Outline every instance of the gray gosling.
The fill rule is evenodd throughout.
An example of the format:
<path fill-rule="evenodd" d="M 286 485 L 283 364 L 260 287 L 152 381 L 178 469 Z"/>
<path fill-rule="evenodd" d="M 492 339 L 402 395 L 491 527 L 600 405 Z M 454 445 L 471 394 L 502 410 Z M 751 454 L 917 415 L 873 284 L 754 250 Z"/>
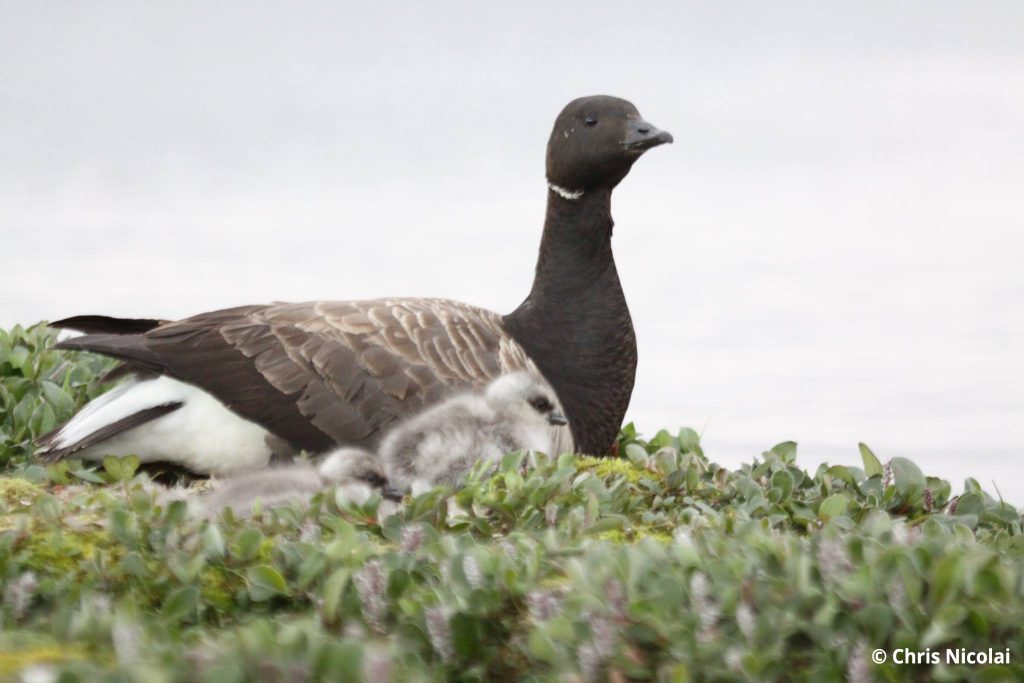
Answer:
<path fill-rule="evenodd" d="M 384 486 L 385 480 L 378 463 L 372 455 L 361 449 L 343 448 L 333 452 L 318 464 L 301 463 L 260 469 L 224 479 L 217 487 L 198 499 L 198 515 L 210 517 L 215 516 L 225 509 L 230 507 L 237 518 L 247 518 L 251 516 L 257 503 L 264 509 L 295 503 L 308 503 L 313 496 L 332 486 L 337 486 L 337 500 L 363 503 Z"/>
<path fill-rule="evenodd" d="M 212 517 L 230 506 L 238 518 L 250 517 L 257 502 L 264 509 L 308 500 L 326 488 L 336 484 L 339 498 L 362 504 L 377 490 L 384 496 L 379 513 L 390 514 L 396 507 L 394 501 L 408 490 L 417 493 L 439 485 L 456 486 L 478 460 L 495 462 L 508 453 L 518 450 L 529 450 L 551 453 L 559 440 L 551 425 L 563 426 L 568 423 L 556 406 L 553 390 L 540 378 L 522 371 L 504 375 L 491 382 L 481 394 L 467 393 L 454 396 L 433 406 L 398 424 L 385 437 L 377 455 L 359 448 L 343 447 L 332 452 L 317 465 L 299 464 L 256 470 L 225 479 L 218 487 L 200 498 L 201 514 Z"/>
<path fill-rule="evenodd" d="M 567 421 L 558 409 L 554 392 L 544 380 L 525 372 L 514 372 L 493 380 L 482 393 L 459 394 L 437 404 L 404 421 L 388 432 L 379 449 L 379 459 L 388 483 L 386 490 L 391 496 L 409 491 L 417 493 L 439 485 L 456 486 L 478 460 L 495 462 L 508 453 L 520 450 L 532 450 L 550 454 L 556 445 L 556 434 L 551 425 L 566 425 Z"/>

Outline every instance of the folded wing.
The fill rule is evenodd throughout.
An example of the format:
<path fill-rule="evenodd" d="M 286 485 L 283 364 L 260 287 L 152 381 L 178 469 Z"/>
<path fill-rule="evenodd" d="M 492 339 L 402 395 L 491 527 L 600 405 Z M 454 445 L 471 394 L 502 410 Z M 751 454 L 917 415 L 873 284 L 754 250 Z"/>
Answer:
<path fill-rule="evenodd" d="M 205 313 L 176 322 L 128 321 L 120 334 L 115 320 L 91 316 L 83 318 L 94 333 L 61 342 L 57 348 L 94 351 L 120 359 L 134 369 L 168 376 L 204 389 L 237 414 L 260 425 L 293 446 L 317 453 L 339 444 L 375 445 L 386 424 L 431 404 L 454 391 L 481 387 L 496 376 L 515 370 L 538 372 L 521 347 L 509 336 L 497 314 L 450 300 L 409 298 L 343 302 L 313 302 L 240 307 Z"/>

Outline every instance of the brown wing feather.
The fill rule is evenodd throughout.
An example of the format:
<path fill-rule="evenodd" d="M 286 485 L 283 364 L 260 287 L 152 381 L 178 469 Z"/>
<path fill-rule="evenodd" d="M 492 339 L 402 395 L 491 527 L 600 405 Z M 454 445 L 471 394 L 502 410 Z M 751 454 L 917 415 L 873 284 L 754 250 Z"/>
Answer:
<path fill-rule="evenodd" d="M 506 334 L 499 315 L 454 301 L 430 299 L 390 299 L 348 302 L 316 302 L 244 307 L 202 314 L 180 321 L 164 324 L 132 339 L 130 350 L 119 353 L 107 335 L 102 348 L 92 348 L 88 337 L 75 339 L 75 348 L 96 350 L 130 360 L 144 360 L 148 368 L 159 364 L 161 372 L 205 389 L 237 413 L 261 425 L 297 447 L 318 452 L 339 444 L 374 445 L 382 427 L 398 418 L 416 411 L 454 391 L 480 387 L 496 376 L 514 370 L 537 370 L 520 346 Z"/>

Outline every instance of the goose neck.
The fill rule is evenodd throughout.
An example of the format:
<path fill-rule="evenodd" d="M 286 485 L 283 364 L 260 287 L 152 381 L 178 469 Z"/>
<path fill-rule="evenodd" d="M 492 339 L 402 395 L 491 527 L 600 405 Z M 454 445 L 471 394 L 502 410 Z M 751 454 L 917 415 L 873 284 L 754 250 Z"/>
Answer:
<path fill-rule="evenodd" d="M 591 291 L 605 279 L 618 283 L 611 246 L 613 223 L 610 207 L 610 191 L 593 191 L 570 199 L 551 189 L 549 193 L 545 224 L 538 257 L 533 287 L 529 298 L 537 304 L 552 296 L 562 297 L 579 292 Z"/>

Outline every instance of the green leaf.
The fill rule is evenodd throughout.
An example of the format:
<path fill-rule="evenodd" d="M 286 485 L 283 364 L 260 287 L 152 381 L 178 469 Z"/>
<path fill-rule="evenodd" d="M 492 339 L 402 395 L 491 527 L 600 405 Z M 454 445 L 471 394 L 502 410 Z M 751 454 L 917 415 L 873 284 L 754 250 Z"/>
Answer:
<path fill-rule="evenodd" d="M 288 594 L 287 585 L 282 575 L 274 567 L 267 565 L 258 565 L 249 569 L 246 575 L 249 586 L 248 590 L 251 598 L 255 601 L 267 601 L 274 597 Z"/>
<path fill-rule="evenodd" d="M 900 457 L 894 457 L 891 461 L 894 478 L 894 483 L 898 492 L 905 497 L 922 496 L 926 485 L 925 477 L 918 466 L 908 459 Z"/>
<path fill-rule="evenodd" d="M 824 500 L 819 507 L 818 512 L 819 518 L 826 521 L 841 516 L 846 510 L 850 501 L 847 496 L 843 494 L 833 494 Z"/>
<path fill-rule="evenodd" d="M 657 448 L 672 446 L 674 440 L 671 434 L 666 430 L 662 429 L 648 442 L 652 447 Z"/>
<path fill-rule="evenodd" d="M 30 422 L 30 430 L 34 437 L 50 432 L 56 425 L 56 417 L 52 408 L 47 402 L 40 401 L 33 412 Z"/>
<path fill-rule="evenodd" d="M 457 654 L 466 659 L 470 659 L 479 653 L 481 644 L 480 639 L 482 628 L 472 616 L 462 613 L 457 613 L 449 620 L 451 631 L 452 643 Z"/>
<path fill-rule="evenodd" d="M 70 395 L 63 389 L 52 382 L 45 380 L 40 383 L 44 398 L 50 403 L 57 415 L 63 418 L 68 417 L 74 409 L 74 401 Z"/>
<path fill-rule="evenodd" d="M 139 527 L 137 517 L 126 509 L 116 509 L 111 511 L 109 518 L 109 527 L 112 534 L 119 542 L 128 546 L 132 546 L 136 543 L 139 533 Z"/>
<path fill-rule="evenodd" d="M 958 594 L 962 588 L 967 568 L 967 563 L 963 555 L 957 554 L 952 554 L 938 561 L 932 570 L 933 577 L 932 581 L 934 593 L 934 599 L 940 604 L 948 598 Z M 958 609 L 959 605 L 947 605 L 945 609 Z M 954 621 L 954 619 L 947 618 L 943 621 Z M 965 610 L 961 616 L 966 615 Z"/>
<path fill-rule="evenodd" d="M 20 370 L 26 365 L 30 355 L 29 349 L 20 345 L 16 345 L 10 352 L 5 360 L 14 368 Z"/>
<path fill-rule="evenodd" d="M 116 456 L 105 456 L 102 461 L 102 465 L 104 470 L 113 481 L 122 481 L 122 466 L 120 458 Z"/>
<path fill-rule="evenodd" d="M 860 443 L 858 444 L 865 472 L 868 477 L 877 476 L 882 476 L 884 472 L 883 466 L 879 460 L 866 444 Z"/>
<path fill-rule="evenodd" d="M 538 628 L 531 631 L 528 638 L 528 646 L 530 655 L 536 659 L 546 662 L 551 663 L 556 661 L 557 650 L 553 641 L 545 628 Z"/>
<path fill-rule="evenodd" d="M 235 535 L 229 545 L 229 550 L 232 556 L 238 560 L 244 562 L 253 559 L 259 551 L 260 546 L 263 540 L 263 535 L 258 529 L 252 528 L 246 528 Z"/>
<path fill-rule="evenodd" d="M 586 528 L 584 532 L 588 534 L 593 535 L 607 531 L 614 530 L 618 530 L 624 528 L 625 522 L 625 518 L 618 516 L 609 516 L 597 520 Z"/>
<path fill-rule="evenodd" d="M 181 583 L 192 583 L 196 580 L 206 564 L 206 557 L 202 554 L 189 555 L 176 554 L 169 558 L 167 564 L 172 573 Z"/>
<path fill-rule="evenodd" d="M 140 464 L 140 459 L 134 455 L 122 456 L 124 457 L 110 456 L 104 457 L 102 463 L 104 469 L 113 481 L 118 482 L 130 480 L 134 475 Z"/>
<path fill-rule="evenodd" d="M 29 392 L 22 397 L 12 412 L 15 427 L 29 427 L 38 399 L 34 392 Z"/>
<path fill-rule="evenodd" d="M 79 468 L 70 471 L 70 474 L 85 481 L 95 484 L 105 484 L 108 482 L 94 471 L 90 469 Z"/>
<path fill-rule="evenodd" d="M 187 586 L 178 589 L 169 594 L 164 601 L 161 611 L 161 616 L 165 619 L 175 622 L 179 622 L 189 617 L 194 616 L 199 605 L 200 595 L 199 589 L 193 586 Z"/>
<path fill-rule="evenodd" d="M 625 450 L 625 454 L 631 463 L 643 467 L 649 462 L 649 455 L 646 450 L 640 444 L 631 443 L 626 446 Z"/>
<path fill-rule="evenodd" d="M 856 480 L 847 467 L 839 466 L 832 466 L 827 471 L 828 475 L 834 479 L 841 481 L 851 489 L 856 489 Z"/>
<path fill-rule="evenodd" d="M 341 611 L 343 594 L 352 572 L 346 568 L 335 570 L 327 580 L 324 585 L 323 594 L 324 605 L 323 603 L 324 614 L 326 621 L 331 624 L 336 623 Z"/>
<path fill-rule="evenodd" d="M 122 472 L 125 480 L 128 480 L 132 478 L 140 466 L 140 458 L 135 455 L 122 456 Z"/>
<path fill-rule="evenodd" d="M 364 647 L 360 642 L 328 641 L 321 648 L 315 663 L 316 676 L 311 680 L 326 681 L 336 681 L 340 683 L 358 683 L 365 680 L 362 674 L 363 668 Z"/>
<path fill-rule="evenodd" d="M 774 502 L 778 503 L 783 502 L 789 499 L 792 493 L 794 485 L 794 479 L 788 470 L 781 470 L 774 472 L 771 478 L 771 484 L 770 499 Z"/>
<path fill-rule="evenodd" d="M 136 552 L 130 552 L 121 561 L 121 567 L 127 573 L 138 578 L 148 578 L 150 573 L 141 555 Z"/>
<path fill-rule="evenodd" d="M 769 451 L 779 457 L 779 460 L 786 464 L 792 464 L 796 462 L 797 448 L 797 442 L 791 441 L 786 441 L 773 446 Z"/>
<path fill-rule="evenodd" d="M 984 511 L 984 498 L 980 493 L 970 492 L 959 496 L 956 504 L 955 515 L 959 516 L 968 515 L 981 515 Z"/>
<path fill-rule="evenodd" d="M 691 428 L 683 428 L 679 430 L 678 438 L 680 451 L 684 453 L 689 452 L 704 455 L 700 443 L 700 437 L 698 433 Z"/>
<path fill-rule="evenodd" d="M 226 554 L 226 549 L 223 537 L 217 524 L 211 522 L 207 525 L 202 534 L 203 548 L 205 556 L 210 559 L 222 559 Z"/>

